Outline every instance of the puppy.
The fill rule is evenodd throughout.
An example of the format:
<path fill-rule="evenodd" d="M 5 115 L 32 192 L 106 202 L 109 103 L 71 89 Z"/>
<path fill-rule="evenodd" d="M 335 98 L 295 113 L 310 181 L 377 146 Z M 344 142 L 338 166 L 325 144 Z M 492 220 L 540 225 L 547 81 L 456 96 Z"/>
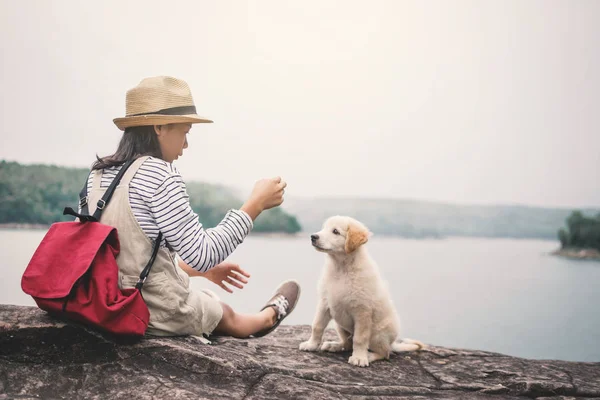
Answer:
<path fill-rule="evenodd" d="M 364 367 L 377 360 L 388 359 L 391 351 L 414 351 L 425 347 L 421 342 L 405 339 L 402 343 L 396 342 L 399 332 L 399 323 L 395 309 L 385 285 L 380 277 L 377 266 L 369 255 L 365 244 L 371 234 L 363 224 L 349 217 L 337 216 L 330 218 L 325 222 L 321 231 L 311 235 L 312 246 L 318 251 L 326 253 L 326 262 L 319 284 L 319 300 L 310 339 L 300 344 L 300 351 L 323 351 L 336 352 L 353 350 L 348 362 L 354 365 Z M 331 319 L 335 320 L 339 341 L 321 343 L 323 333 Z"/>

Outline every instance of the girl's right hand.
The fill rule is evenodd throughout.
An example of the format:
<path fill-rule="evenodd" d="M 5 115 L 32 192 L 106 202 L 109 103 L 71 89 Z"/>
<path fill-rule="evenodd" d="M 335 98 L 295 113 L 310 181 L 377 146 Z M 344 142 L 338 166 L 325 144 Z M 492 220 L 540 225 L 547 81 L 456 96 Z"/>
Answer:
<path fill-rule="evenodd" d="M 283 195 L 287 184 L 279 176 L 274 178 L 262 179 L 256 182 L 252 192 L 249 198 L 241 208 L 244 211 L 254 220 L 262 211 L 281 205 L 283 201 Z"/>

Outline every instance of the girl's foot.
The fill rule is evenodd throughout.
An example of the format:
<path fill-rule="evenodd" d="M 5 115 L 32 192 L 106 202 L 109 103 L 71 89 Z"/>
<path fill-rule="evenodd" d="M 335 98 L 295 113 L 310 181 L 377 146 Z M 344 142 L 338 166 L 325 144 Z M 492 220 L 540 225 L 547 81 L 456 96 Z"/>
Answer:
<path fill-rule="evenodd" d="M 262 337 L 273 331 L 294 309 L 300 296 L 300 287 L 297 281 L 289 280 L 282 283 L 276 290 L 273 296 L 261 310 L 261 311 L 272 306 L 276 314 L 276 322 L 270 327 L 254 334 L 253 337 Z"/>

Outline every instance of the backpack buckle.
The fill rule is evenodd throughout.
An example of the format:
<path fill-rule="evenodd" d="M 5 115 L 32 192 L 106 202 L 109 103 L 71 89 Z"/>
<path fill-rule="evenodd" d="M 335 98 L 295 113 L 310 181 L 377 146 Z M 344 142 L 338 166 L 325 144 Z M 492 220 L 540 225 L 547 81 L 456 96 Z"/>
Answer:
<path fill-rule="evenodd" d="M 100 199 L 97 204 L 97 209 L 102 210 L 105 208 L 106 203 L 107 202 L 102 199 Z"/>
<path fill-rule="evenodd" d="M 136 289 L 141 291 L 142 288 L 147 278 L 148 277 L 143 277 L 145 278 L 139 278 L 135 286 Z"/>
<path fill-rule="evenodd" d="M 79 205 L 81 209 L 86 205 L 88 204 L 88 197 L 86 196 L 81 198 L 80 199 Z"/>

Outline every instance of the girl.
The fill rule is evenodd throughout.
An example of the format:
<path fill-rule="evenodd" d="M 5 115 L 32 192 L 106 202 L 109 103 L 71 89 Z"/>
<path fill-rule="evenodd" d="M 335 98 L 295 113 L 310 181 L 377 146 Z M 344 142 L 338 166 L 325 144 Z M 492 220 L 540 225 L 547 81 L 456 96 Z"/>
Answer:
<path fill-rule="evenodd" d="M 97 159 L 88 178 L 88 202 L 91 212 L 124 163 L 130 160 L 136 160 L 126 172 L 101 218 L 101 222 L 117 228 L 121 247 L 118 257 L 120 288 L 133 287 L 150 256 L 153 245 L 160 232 L 162 236 L 159 251 L 142 291 L 150 312 L 148 333 L 162 336 L 189 334 L 198 335 L 219 334 L 237 337 L 262 336 L 274 330 L 294 308 L 299 298 L 300 288 L 296 281 L 286 281 L 281 284 L 259 313 L 248 315 L 238 314 L 209 291 L 192 291 L 189 286 L 189 276 L 202 276 L 231 292 L 224 282 L 239 288 L 247 282 L 249 275 L 237 265 L 224 261 L 249 233 L 257 216 L 264 210 L 278 206 L 282 203 L 286 183 L 278 177 L 258 181 L 248 199 L 239 210 L 230 210 L 215 228 L 205 230 L 190 205 L 184 182 L 172 162 L 180 157 L 188 146 L 186 137 L 194 123 L 208 123 L 213 122 L 197 115 L 189 87 L 183 80 L 163 76 L 144 79 L 126 94 L 126 116 L 114 119 L 114 123 L 124 132 L 117 149 L 113 155 Z"/>

